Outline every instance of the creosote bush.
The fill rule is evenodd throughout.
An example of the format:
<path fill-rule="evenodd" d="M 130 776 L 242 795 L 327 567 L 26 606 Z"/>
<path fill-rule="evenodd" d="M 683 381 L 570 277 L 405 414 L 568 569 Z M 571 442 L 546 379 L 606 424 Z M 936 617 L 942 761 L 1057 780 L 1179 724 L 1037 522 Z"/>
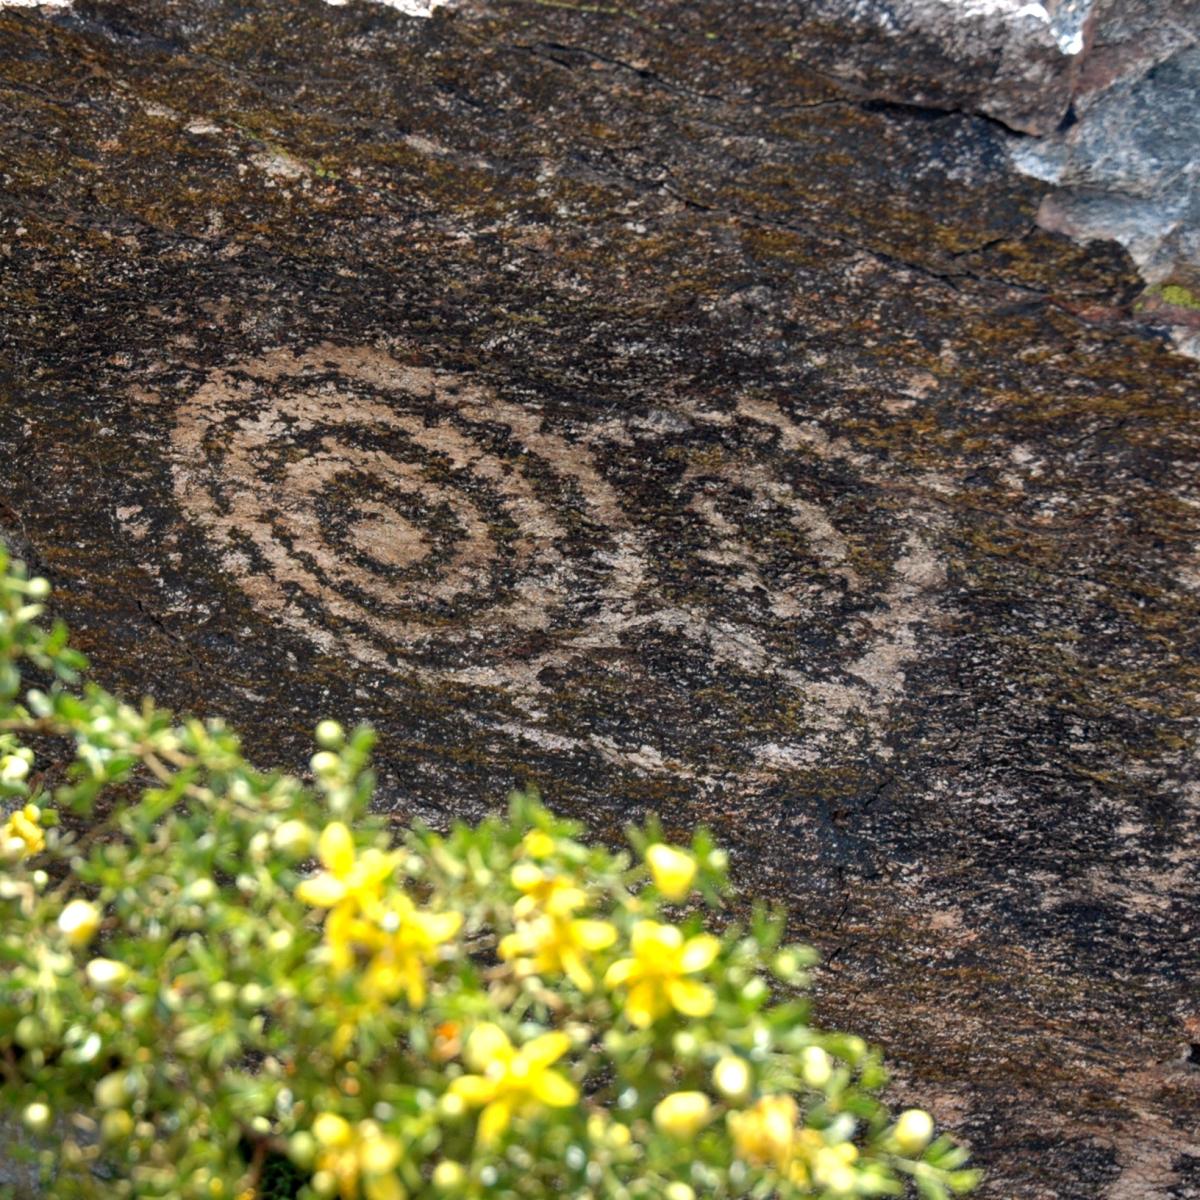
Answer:
<path fill-rule="evenodd" d="M 656 826 L 630 832 L 632 853 L 598 848 L 528 795 L 514 795 L 508 815 L 441 835 L 417 826 L 396 839 L 369 811 L 371 733 L 320 722 L 310 784 L 251 767 L 222 723 L 178 720 L 147 701 L 135 708 L 78 678 L 85 665 L 61 627 L 39 624 L 48 586 L 0 556 L 0 1109 L 25 1123 L 46 1194 L 63 1197 L 316 1198 L 395 1200 L 407 1196 L 541 1198 L 833 1197 L 965 1193 L 975 1184 L 964 1155 L 915 1108 L 893 1118 L 875 1096 L 885 1080 L 878 1056 L 857 1037 L 815 1029 L 801 994 L 813 953 L 782 941 L 782 919 L 759 911 L 746 927 L 705 928 L 728 889 L 725 857 L 701 831 L 687 848 L 666 844 Z M 71 766 L 52 796 L 36 786 L 35 749 L 64 747 Z"/>

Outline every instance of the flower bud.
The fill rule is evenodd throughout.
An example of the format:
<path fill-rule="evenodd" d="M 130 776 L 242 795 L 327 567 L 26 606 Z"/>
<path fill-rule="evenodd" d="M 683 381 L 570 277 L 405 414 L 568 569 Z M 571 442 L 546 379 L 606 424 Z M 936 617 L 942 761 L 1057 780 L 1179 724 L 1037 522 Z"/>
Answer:
<path fill-rule="evenodd" d="M 66 905 L 58 919 L 58 926 L 71 946 L 80 947 L 87 945 L 94 937 L 99 928 L 101 917 L 96 907 L 86 900 L 73 900 Z"/>
<path fill-rule="evenodd" d="M 316 835 L 310 826 L 302 820 L 294 819 L 283 822 L 275 829 L 272 840 L 276 850 L 287 857 L 300 860 L 310 854 L 315 843 Z"/>
<path fill-rule="evenodd" d="M 27 595 L 31 600 L 38 601 L 46 599 L 50 593 L 50 584 L 44 577 L 36 576 L 28 580 L 25 590 Z"/>
<path fill-rule="evenodd" d="M 699 1040 L 695 1034 L 689 1030 L 680 1030 L 672 1037 L 672 1044 L 676 1056 L 682 1059 L 689 1059 L 698 1053 L 700 1046 Z"/>
<path fill-rule="evenodd" d="M 696 1200 L 696 1195 L 692 1187 L 681 1181 L 672 1181 L 664 1190 L 664 1200 Z"/>
<path fill-rule="evenodd" d="M 288 1150 L 289 1156 L 296 1165 L 303 1169 L 310 1167 L 315 1157 L 317 1147 L 315 1138 L 306 1131 L 300 1131 L 293 1134 L 288 1141 Z"/>
<path fill-rule="evenodd" d="M 239 1002 L 245 1009 L 256 1010 L 263 1006 L 267 996 L 265 989 L 259 984 L 252 982 L 242 986 L 238 996 Z"/>
<path fill-rule="evenodd" d="M 52 1116 L 50 1108 L 43 1102 L 35 1102 L 26 1106 L 22 1114 L 22 1119 L 27 1128 L 36 1133 L 43 1133 L 49 1128 Z"/>
<path fill-rule="evenodd" d="M 29 770 L 29 764 L 25 759 L 14 754 L 10 754 L 0 758 L 0 778 L 7 782 L 20 782 L 27 777 Z"/>
<path fill-rule="evenodd" d="M 628 1125 L 612 1122 L 608 1128 L 606 1135 L 606 1140 L 609 1146 L 615 1149 L 623 1149 L 631 1143 L 632 1137 Z"/>
<path fill-rule="evenodd" d="M 326 719 L 318 723 L 315 732 L 315 739 L 318 745 L 325 750 L 335 750 L 341 747 L 344 742 L 344 731 L 341 725 L 334 720 Z"/>
<path fill-rule="evenodd" d="M 235 985 L 225 980 L 221 980 L 213 984 L 210 993 L 212 1001 L 219 1007 L 227 1007 L 233 1004 L 238 993 Z"/>
<path fill-rule="evenodd" d="M 840 1153 L 842 1146 L 820 1148 L 816 1153 L 811 1168 L 814 1182 L 827 1191 L 836 1195 L 847 1195 L 855 1192 L 856 1175 L 846 1160 L 850 1156 Z"/>
<path fill-rule="evenodd" d="M 320 1170 L 313 1175 L 310 1182 L 310 1187 L 318 1197 L 333 1197 L 338 1192 L 338 1184 L 336 1176 L 330 1170 Z"/>
<path fill-rule="evenodd" d="M 694 1091 L 675 1092 L 664 1098 L 653 1110 L 654 1123 L 661 1131 L 681 1140 L 686 1140 L 694 1136 L 709 1121 L 711 1114 L 711 1102 L 704 1093 Z"/>
<path fill-rule="evenodd" d="M 125 1104 L 128 1098 L 127 1082 L 125 1072 L 121 1071 L 116 1071 L 105 1076 L 99 1080 L 94 1089 L 94 1098 L 97 1106 L 106 1109 L 119 1109 Z"/>
<path fill-rule="evenodd" d="M 337 774 L 341 768 L 341 761 L 337 754 L 327 751 L 319 751 L 310 758 L 310 766 L 314 774 L 318 776 L 328 776 Z"/>
<path fill-rule="evenodd" d="M 195 879 L 188 884 L 183 893 L 184 898 L 189 902 L 200 904 L 206 904 L 212 901 L 217 895 L 217 886 L 214 880 L 206 876 Z"/>
<path fill-rule="evenodd" d="M 774 958 L 772 968 L 777 977 L 785 981 L 792 981 L 799 973 L 802 965 L 798 956 L 792 950 L 782 950 Z"/>
<path fill-rule="evenodd" d="M 277 953 L 281 953 L 290 949 L 294 942 L 294 936 L 291 930 L 284 928 L 271 931 L 267 939 L 268 948 Z"/>
<path fill-rule="evenodd" d="M 398 1140 L 383 1133 L 374 1122 L 360 1122 L 359 1129 L 360 1136 L 358 1150 L 359 1161 L 364 1175 L 377 1177 L 386 1175 L 393 1171 L 399 1162 L 403 1152 L 402 1147 Z"/>
<path fill-rule="evenodd" d="M 691 855 L 663 843 L 655 843 L 646 850 L 646 862 L 649 867 L 655 884 L 667 900 L 678 901 L 684 899 L 691 890 L 697 870 L 697 864 Z"/>
<path fill-rule="evenodd" d="M 350 1125 L 339 1115 L 328 1113 L 320 1113 L 314 1120 L 312 1126 L 312 1134 L 319 1146 L 326 1149 L 344 1146 L 351 1142 L 352 1132 Z"/>
<path fill-rule="evenodd" d="M 17 1044 L 27 1049 L 35 1049 L 43 1044 L 46 1031 L 41 1021 L 35 1015 L 27 1014 L 18 1021 L 14 1030 L 14 1038 Z"/>
<path fill-rule="evenodd" d="M 908 1109 L 901 1113 L 892 1132 L 893 1139 L 902 1154 L 912 1157 L 921 1153 L 929 1143 L 933 1133 L 933 1121 L 928 1113 L 920 1109 Z"/>
<path fill-rule="evenodd" d="M 105 1142 L 118 1142 L 126 1139 L 133 1133 L 134 1123 L 131 1113 L 122 1108 L 112 1108 L 104 1114 L 101 1120 L 101 1136 Z"/>
<path fill-rule="evenodd" d="M 444 1160 L 435 1167 L 432 1177 L 432 1182 L 435 1189 L 444 1192 L 456 1191 L 462 1188 L 466 1181 L 467 1174 L 464 1168 L 460 1163 L 449 1160 Z"/>
<path fill-rule="evenodd" d="M 84 970 L 89 983 L 99 991 L 110 991 L 118 988 L 129 978 L 129 968 L 123 963 L 106 958 L 97 958 L 90 960 Z"/>
<path fill-rule="evenodd" d="M 811 1045 L 804 1048 L 801 1056 L 802 1076 L 806 1084 L 817 1089 L 823 1088 L 832 1077 L 832 1063 L 828 1054 L 821 1047 Z"/>
<path fill-rule="evenodd" d="M 720 1095 L 727 1100 L 736 1102 L 745 1099 L 749 1092 L 751 1084 L 751 1074 L 748 1064 L 742 1059 L 733 1055 L 727 1055 L 719 1060 L 713 1071 L 714 1086 Z"/>

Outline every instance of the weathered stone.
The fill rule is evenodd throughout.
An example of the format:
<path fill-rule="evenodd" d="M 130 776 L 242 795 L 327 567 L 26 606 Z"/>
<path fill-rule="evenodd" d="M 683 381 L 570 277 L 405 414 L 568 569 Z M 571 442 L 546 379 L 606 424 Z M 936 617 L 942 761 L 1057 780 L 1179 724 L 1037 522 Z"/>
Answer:
<path fill-rule="evenodd" d="M 1113 239 L 1126 247 L 1148 284 L 1183 288 L 1190 292 L 1200 286 L 1200 123 L 1196 119 L 1196 99 L 1200 91 L 1200 47 L 1187 46 L 1147 70 L 1109 86 L 1102 94 L 1092 95 L 1081 119 L 1067 130 L 1041 140 L 1016 142 L 1012 149 L 1018 168 L 1057 186 L 1043 201 L 1038 215 L 1041 225 L 1083 241 Z M 1160 307 L 1156 310 L 1174 329 L 1182 348 L 1189 348 L 1195 339 L 1189 312 Z"/>
<path fill-rule="evenodd" d="M 1056 129 L 1067 112 L 1074 93 L 1091 5 L 1090 0 L 1041 3 L 1012 0 L 821 0 L 800 10 L 791 39 L 795 53 L 808 63 L 877 98 L 942 109 L 985 114 L 1022 133 L 1047 134 Z"/>
<path fill-rule="evenodd" d="M 45 575 L 106 685 L 233 721 L 259 759 L 302 767 L 318 714 L 379 727 L 381 801 L 399 820 L 475 814 L 527 779 L 611 839 L 630 816 L 656 808 L 674 831 L 703 819 L 734 846 L 740 885 L 789 904 L 795 929 L 826 951 L 819 1015 L 881 1041 L 899 1068 L 896 1098 L 925 1103 L 972 1143 L 993 1197 L 1184 1197 L 1196 1186 L 1197 1069 L 1197 666 L 1200 656 L 1197 365 L 1173 354 L 1133 302 L 1140 286 L 1128 258 L 1110 244 L 1081 248 L 1035 225 L 1046 185 L 1015 174 L 995 123 L 867 101 L 796 57 L 793 5 L 647 2 L 636 10 L 516 3 L 410 18 L 385 7 L 271 0 L 235 8 L 208 0 L 120 0 L 56 12 L 0 9 L 0 390 L 0 522 Z"/>
<path fill-rule="evenodd" d="M 1096 0 L 1090 23 L 1087 50 L 1080 65 L 1073 101 L 1076 111 L 1082 114 L 1114 85 L 1134 83 L 1160 63 L 1171 59 L 1181 51 L 1200 43 L 1200 3 L 1195 0 Z"/>

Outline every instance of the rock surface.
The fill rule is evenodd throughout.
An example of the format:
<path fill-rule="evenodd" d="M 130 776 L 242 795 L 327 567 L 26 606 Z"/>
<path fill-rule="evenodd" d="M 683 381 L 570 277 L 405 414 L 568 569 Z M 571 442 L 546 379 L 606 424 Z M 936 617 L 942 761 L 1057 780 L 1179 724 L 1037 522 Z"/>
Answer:
<path fill-rule="evenodd" d="M 1150 287 L 1141 303 L 1171 330 L 1178 348 L 1200 357 L 1200 123 L 1194 114 L 1200 89 L 1200 0 L 1049 0 L 1044 4 L 1019 0 L 819 0 L 798 8 L 779 28 L 796 58 L 864 97 L 939 111 L 963 111 L 986 115 L 1011 131 L 1010 149 L 1017 168 L 1057 186 L 1044 202 L 1038 218 L 1044 227 L 1080 240 L 1115 240 L 1126 248 Z M 1172 296 L 1193 298 L 1184 304 L 1164 299 L 1163 287 L 1176 289 Z"/>
<path fill-rule="evenodd" d="M 1082 55 L 1071 108 L 1073 120 L 1043 139 L 1015 139 L 1011 149 L 1017 168 L 1057 186 L 1041 203 L 1039 223 L 1081 241 L 1113 239 L 1126 247 L 1149 287 L 1140 304 L 1165 322 L 1180 349 L 1200 358 L 1200 123 L 1195 119 L 1196 99 L 1200 92 L 1200 5 L 1193 0 L 1177 0 L 1170 4 L 1108 0 L 1091 13 L 1087 50 Z"/>
<path fill-rule="evenodd" d="M 796 8 L 789 32 L 793 53 L 806 63 L 869 95 L 902 103 L 983 114 L 1020 133 L 1046 135 L 1056 130 L 1070 106 L 1078 81 L 1086 30 L 1091 28 L 1092 0 L 1050 0 L 1045 4 L 1023 0 L 820 0 Z"/>
<path fill-rule="evenodd" d="M 67 10 L 0 9 L 0 396 L 0 524 L 43 573 L 106 684 L 205 714 L 227 714 L 260 760 L 302 766 L 316 715 L 372 721 L 381 731 L 382 800 L 399 820 L 473 815 L 525 780 L 611 838 L 629 816 L 655 808 L 675 831 L 703 819 L 735 848 L 741 886 L 790 905 L 794 929 L 824 950 L 820 1015 L 881 1042 L 897 1067 L 896 1098 L 925 1104 L 973 1145 L 990 1197 L 1168 1200 L 1200 1195 L 1197 945 L 1200 368 L 1165 347 L 1127 257 L 1109 244 L 1081 248 L 1035 224 L 1046 186 L 1014 173 L 994 122 L 867 99 L 793 53 L 793 5 L 648 2 L 639 6 L 494 3 L 418 19 L 364 3 L 91 0 Z M 853 53 L 826 28 L 829 55 Z"/>

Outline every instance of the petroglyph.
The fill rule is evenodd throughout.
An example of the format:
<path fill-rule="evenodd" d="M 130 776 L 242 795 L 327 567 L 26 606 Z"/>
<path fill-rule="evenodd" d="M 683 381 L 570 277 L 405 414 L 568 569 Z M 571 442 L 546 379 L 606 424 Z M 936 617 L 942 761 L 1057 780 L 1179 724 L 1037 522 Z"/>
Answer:
<path fill-rule="evenodd" d="M 364 664 L 531 697 L 546 689 L 545 671 L 625 655 L 633 678 L 654 668 L 640 659 L 639 639 L 650 634 L 692 647 L 717 671 L 727 668 L 775 680 L 782 694 L 799 693 L 811 704 L 810 729 L 857 711 L 873 725 L 903 694 L 906 665 L 919 654 L 919 629 L 934 617 L 942 578 L 930 544 L 937 518 L 915 508 L 900 538 L 882 526 L 872 552 L 892 558 L 885 579 L 866 577 L 854 562 L 854 547 L 827 503 L 798 494 L 794 471 L 810 461 L 861 473 L 881 468 L 816 428 L 794 422 L 770 400 L 741 400 L 733 414 L 695 411 L 687 404 L 623 425 L 610 419 L 570 434 L 556 430 L 537 405 L 514 402 L 468 377 L 416 364 L 414 350 L 320 344 L 300 351 L 281 348 L 212 371 L 175 411 L 170 451 L 176 501 L 256 609 L 328 652 L 348 654 Z M 655 570 L 661 545 L 599 466 L 617 453 L 637 453 L 640 438 L 686 437 L 736 426 L 753 434 L 748 450 L 698 452 L 670 493 L 694 527 L 691 546 L 677 548 L 701 569 L 723 572 L 748 607 L 743 610 L 667 594 Z M 836 610 L 849 613 L 843 648 L 824 662 L 796 657 L 807 624 Z M 692 770 L 656 748 L 636 742 L 625 757 L 641 772 Z M 536 726 L 536 736 L 594 748 L 594 743 Z"/>

